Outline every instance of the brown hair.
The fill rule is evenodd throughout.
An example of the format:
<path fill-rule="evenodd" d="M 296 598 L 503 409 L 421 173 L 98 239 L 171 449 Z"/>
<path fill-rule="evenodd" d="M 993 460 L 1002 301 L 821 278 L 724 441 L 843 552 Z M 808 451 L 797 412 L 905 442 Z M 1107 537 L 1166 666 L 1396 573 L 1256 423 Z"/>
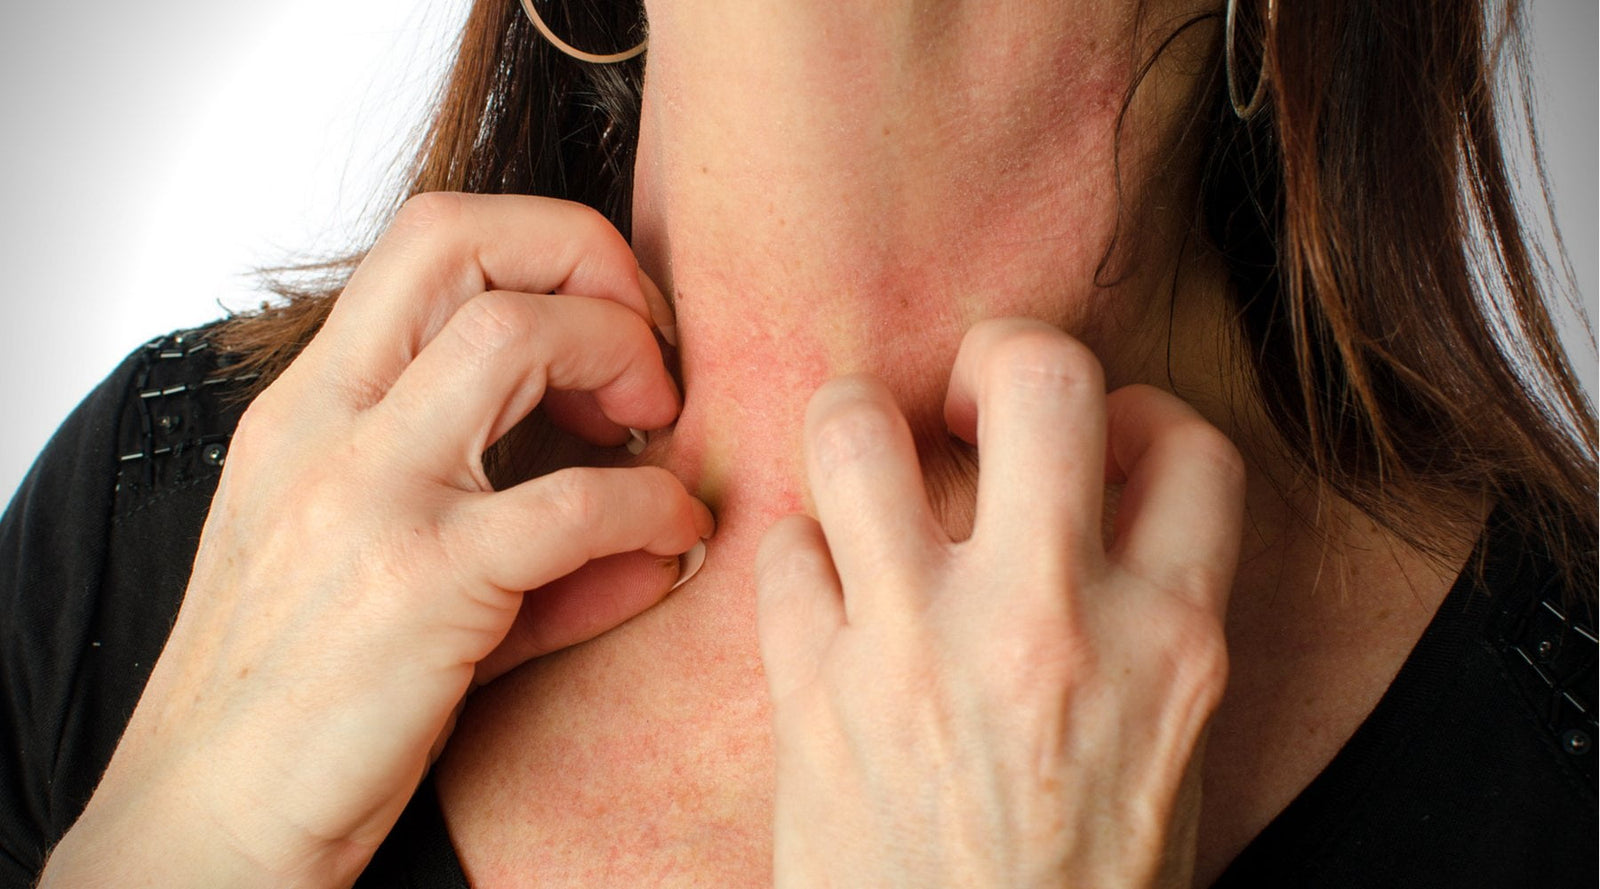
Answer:
<path fill-rule="evenodd" d="M 1473 494 L 1499 503 L 1513 526 L 1544 545 L 1592 609 L 1596 566 L 1596 421 L 1555 334 L 1539 273 L 1551 267 L 1524 236 L 1502 151 L 1495 79 L 1503 61 L 1527 83 L 1519 0 L 1359 0 L 1345 3 L 1282 3 L 1274 27 L 1244 27 L 1241 42 L 1259 48 L 1240 67 L 1263 66 L 1272 92 L 1262 113 L 1241 122 L 1228 101 L 1219 45 L 1198 123 L 1204 146 L 1197 232 L 1221 253 L 1233 281 L 1242 354 L 1249 356 L 1253 387 L 1287 449 L 1310 475 L 1410 542 L 1430 550 L 1429 523 L 1414 521 L 1417 514 L 1440 518 L 1436 505 Z M 393 210 L 408 195 L 435 190 L 549 195 L 584 202 L 602 211 L 627 235 L 643 62 L 601 66 L 578 63 L 550 48 L 526 20 L 516 0 L 476 0 L 465 26 L 455 62 Z M 363 252 L 275 271 L 273 286 L 287 301 L 229 320 L 222 341 L 270 381 L 313 336 Z M 630 46 L 642 37 L 642 12 L 631 2 L 568 0 L 548 12 L 554 29 L 595 52 Z"/>

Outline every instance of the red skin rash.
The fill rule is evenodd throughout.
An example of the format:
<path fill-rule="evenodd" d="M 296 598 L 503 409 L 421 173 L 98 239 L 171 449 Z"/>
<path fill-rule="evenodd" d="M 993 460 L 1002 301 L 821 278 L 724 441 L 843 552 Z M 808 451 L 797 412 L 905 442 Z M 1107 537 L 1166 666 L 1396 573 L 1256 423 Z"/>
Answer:
<path fill-rule="evenodd" d="M 871 4 L 762 5 L 757 23 L 750 3 L 717 6 L 720 34 L 713 53 L 690 57 L 685 18 L 713 12 L 688 3 L 651 7 L 652 42 L 636 178 L 633 243 L 642 266 L 675 302 L 685 406 L 674 428 L 654 433 L 639 461 L 668 467 L 711 505 L 719 521 L 701 573 L 654 608 L 591 642 L 526 665 L 474 694 L 436 771 L 447 822 L 473 885 L 766 886 L 771 880 L 772 753 L 766 688 L 756 644 L 753 566 L 761 535 L 781 515 L 809 511 L 802 429 L 808 399 L 828 378 L 865 371 L 883 380 L 908 416 L 935 506 L 956 538 L 970 521 L 974 461 L 945 431 L 941 404 L 962 334 L 981 318 L 1023 315 L 1052 321 L 1091 344 L 1108 330 L 1125 340 L 1115 354 L 1139 357 L 1126 332 L 1145 330 L 1140 278 L 1102 289 L 1094 276 L 1118 225 L 1149 232 L 1142 180 L 1130 178 L 1118 220 L 1110 134 L 1128 80 L 1128 57 L 1098 52 L 1099 42 L 1127 47 L 1110 1 L 1080 9 L 1037 6 L 1039 16 L 1071 13 L 1070 25 L 1040 57 L 1037 37 L 1049 22 L 1017 22 L 987 6 L 968 8 L 912 37 L 916 58 L 898 60 L 906 36 L 877 31 Z M 1128 138 L 1120 161 L 1131 178 L 1159 145 Z M 1139 378 L 1138 360 L 1107 368 L 1108 380 Z M 793 47 L 767 47 L 807 28 L 818 30 Z M 989 44 L 980 39 L 990 26 L 1012 29 Z"/>

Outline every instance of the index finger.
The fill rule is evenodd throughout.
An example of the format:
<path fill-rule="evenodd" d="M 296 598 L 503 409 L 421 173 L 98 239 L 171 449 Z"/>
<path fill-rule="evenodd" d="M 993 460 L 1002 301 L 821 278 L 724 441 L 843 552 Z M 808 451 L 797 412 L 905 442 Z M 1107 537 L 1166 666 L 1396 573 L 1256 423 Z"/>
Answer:
<path fill-rule="evenodd" d="M 308 355 L 341 367 L 364 407 L 377 399 L 465 301 L 490 290 L 579 295 L 609 300 L 626 307 L 654 326 L 664 306 L 651 307 L 659 298 L 641 283 L 641 274 L 629 244 L 597 210 L 572 202 L 530 196 L 427 193 L 409 199 L 350 279 Z"/>

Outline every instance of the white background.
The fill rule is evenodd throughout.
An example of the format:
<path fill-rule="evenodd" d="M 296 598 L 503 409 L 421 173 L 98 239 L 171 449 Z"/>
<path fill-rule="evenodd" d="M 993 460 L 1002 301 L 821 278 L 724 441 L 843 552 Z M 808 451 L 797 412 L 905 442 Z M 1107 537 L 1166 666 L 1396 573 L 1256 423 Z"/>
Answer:
<path fill-rule="evenodd" d="M 239 4 L 193 0 L 0 4 L 0 381 L 0 502 L 6 501 L 55 427 L 88 391 L 144 339 L 260 302 L 245 273 L 305 251 L 336 250 L 348 243 L 369 199 L 383 192 L 425 109 L 469 0 L 288 0 Z M 1542 132 L 1560 226 L 1566 237 L 1588 319 L 1595 318 L 1597 249 L 1596 6 L 1593 0 L 1532 0 L 1531 6 Z M 1596 368 L 1582 321 L 1567 320 L 1578 364 L 1593 393 Z"/>

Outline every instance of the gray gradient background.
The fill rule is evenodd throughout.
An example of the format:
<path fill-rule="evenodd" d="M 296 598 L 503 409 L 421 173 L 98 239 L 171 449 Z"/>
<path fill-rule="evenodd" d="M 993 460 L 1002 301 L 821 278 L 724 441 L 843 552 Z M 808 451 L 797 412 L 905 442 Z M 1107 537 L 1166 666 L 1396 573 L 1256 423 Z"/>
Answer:
<path fill-rule="evenodd" d="M 7 501 L 38 451 L 72 407 L 132 349 L 149 337 L 260 302 L 244 273 L 304 249 L 337 249 L 403 149 L 405 134 L 417 120 L 468 0 L 298 0 L 244 4 L 167 0 L 127 4 L 90 0 L 67 4 L 10 2 L 0 7 L 0 280 L 7 319 L 0 329 L 0 401 L 5 431 L 0 438 L 0 497 Z M 1595 0 L 1531 0 L 1537 103 L 1556 216 L 1573 264 L 1583 314 L 1565 310 L 1562 329 L 1591 394 L 1595 391 L 1596 362 L 1592 349 L 1597 287 L 1597 14 Z"/>

